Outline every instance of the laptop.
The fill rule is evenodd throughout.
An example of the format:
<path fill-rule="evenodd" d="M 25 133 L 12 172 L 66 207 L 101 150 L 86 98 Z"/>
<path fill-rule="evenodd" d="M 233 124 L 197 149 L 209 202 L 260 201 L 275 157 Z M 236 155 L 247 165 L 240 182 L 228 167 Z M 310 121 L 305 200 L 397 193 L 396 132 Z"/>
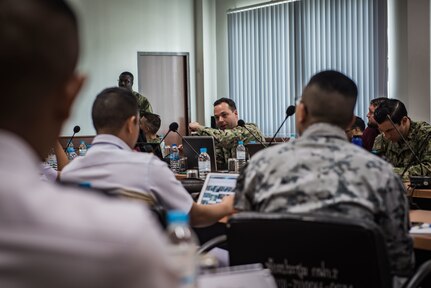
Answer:
<path fill-rule="evenodd" d="M 252 143 L 246 144 L 244 145 L 246 149 L 248 152 L 250 158 L 258 152 L 268 147 L 269 147 L 269 142 L 265 142 L 267 143 L 263 143 L 267 146 L 266 147 L 260 143 Z M 274 142 L 270 144 L 272 145 L 271 146 L 277 145 L 284 142 Z"/>
<path fill-rule="evenodd" d="M 187 159 L 187 169 L 198 169 L 198 156 L 200 153 L 200 148 L 207 148 L 207 153 L 209 154 L 211 161 L 211 171 L 217 171 L 216 154 L 215 144 L 213 136 L 184 136 L 182 139 L 183 150 L 183 154 Z"/>
<path fill-rule="evenodd" d="M 197 203 L 205 205 L 212 204 L 220 203 L 225 195 L 234 194 L 234 190 L 239 174 L 221 173 L 209 173 L 206 178 L 198 198 Z"/>

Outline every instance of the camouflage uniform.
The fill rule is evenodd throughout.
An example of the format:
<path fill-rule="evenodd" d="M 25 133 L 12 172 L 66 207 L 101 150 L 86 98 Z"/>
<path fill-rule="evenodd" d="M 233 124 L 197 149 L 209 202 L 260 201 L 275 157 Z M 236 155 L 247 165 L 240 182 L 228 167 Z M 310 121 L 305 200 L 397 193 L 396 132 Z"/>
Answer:
<path fill-rule="evenodd" d="M 300 138 L 262 150 L 254 156 L 242 172 L 237 182 L 235 198 L 235 206 L 238 210 L 270 212 L 309 213 L 310 212 L 335 216 L 365 219 L 376 222 L 381 228 L 386 238 L 392 271 L 398 275 L 404 275 L 410 273 L 414 265 L 412 241 L 409 235 L 409 223 L 408 205 L 403 184 L 398 176 L 392 172 L 391 165 L 360 147 L 348 143 L 344 130 L 328 124 L 320 123 L 309 127 Z"/>
<path fill-rule="evenodd" d="M 147 139 L 147 143 L 160 143 L 160 139 L 161 141 L 160 137 L 158 137 L 154 139 Z"/>
<path fill-rule="evenodd" d="M 394 172 L 401 176 L 406 166 L 411 166 L 403 176 L 404 180 L 408 180 L 409 176 L 427 175 L 431 176 L 431 125 L 425 122 L 411 122 L 409 133 L 406 139 L 410 146 L 421 161 L 422 166 L 417 161 L 410 151 L 407 145 L 400 139 L 400 141 L 396 143 L 386 140 L 382 135 L 377 136 L 372 150 L 377 154 L 381 156 L 395 167 Z M 424 170 L 422 175 L 421 166 Z"/>
<path fill-rule="evenodd" d="M 236 158 L 236 149 L 239 141 L 243 141 L 245 145 L 251 141 L 261 142 L 265 142 L 265 139 L 262 133 L 256 125 L 252 123 L 247 123 L 244 125 L 248 128 L 246 130 L 244 127 L 238 126 L 232 129 L 220 130 L 207 127 L 201 128 L 197 130 L 198 135 L 206 136 L 213 136 L 215 139 L 216 148 L 217 168 L 221 170 L 227 169 L 227 163 L 229 158 Z M 256 139 L 252 134 L 260 138 Z M 248 130 L 249 130 L 253 133 L 251 134 Z"/>
<path fill-rule="evenodd" d="M 139 108 L 140 118 L 143 114 L 143 112 L 153 112 L 152 107 L 148 99 L 144 96 L 135 91 L 132 91 L 133 95 L 137 98 Z"/>

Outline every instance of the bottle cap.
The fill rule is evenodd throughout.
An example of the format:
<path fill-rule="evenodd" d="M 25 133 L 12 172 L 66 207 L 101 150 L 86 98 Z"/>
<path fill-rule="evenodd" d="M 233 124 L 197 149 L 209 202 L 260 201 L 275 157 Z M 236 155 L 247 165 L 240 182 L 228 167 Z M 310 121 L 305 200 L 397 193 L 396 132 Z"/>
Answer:
<path fill-rule="evenodd" d="M 243 145 L 243 141 L 238 141 L 238 145 Z"/>
<path fill-rule="evenodd" d="M 186 213 L 182 211 L 176 210 L 172 210 L 167 212 L 167 220 L 168 224 L 175 223 L 188 223 L 189 221 L 189 215 Z"/>
<path fill-rule="evenodd" d="M 207 148 L 203 147 L 204 148 L 200 148 L 200 153 L 207 153 Z"/>
<path fill-rule="evenodd" d="M 172 147 L 177 147 L 177 144 L 172 144 Z"/>

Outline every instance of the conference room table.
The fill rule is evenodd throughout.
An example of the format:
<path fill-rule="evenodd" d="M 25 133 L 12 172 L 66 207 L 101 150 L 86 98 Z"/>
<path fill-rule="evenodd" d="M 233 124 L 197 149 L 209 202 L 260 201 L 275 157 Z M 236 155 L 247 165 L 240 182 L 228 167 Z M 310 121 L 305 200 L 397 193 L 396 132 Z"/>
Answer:
<path fill-rule="evenodd" d="M 431 251 L 431 233 L 429 234 L 420 233 L 420 234 L 411 233 L 412 239 L 413 237 L 414 247 L 415 249 L 419 249 Z M 411 210 L 410 213 L 410 221 L 413 223 L 431 223 L 431 211 L 427 210 Z"/>

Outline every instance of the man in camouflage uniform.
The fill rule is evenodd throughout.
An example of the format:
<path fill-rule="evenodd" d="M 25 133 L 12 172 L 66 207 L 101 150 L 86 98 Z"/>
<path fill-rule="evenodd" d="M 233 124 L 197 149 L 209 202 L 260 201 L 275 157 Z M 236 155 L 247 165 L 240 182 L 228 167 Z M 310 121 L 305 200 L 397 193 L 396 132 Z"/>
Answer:
<path fill-rule="evenodd" d="M 402 176 L 404 180 L 408 180 L 409 176 L 422 176 L 426 175 L 431 176 L 431 125 L 425 122 L 416 122 L 411 120 L 407 115 L 407 111 L 404 104 L 400 101 L 395 99 L 387 99 L 378 106 L 374 113 L 374 117 L 378 124 L 378 128 L 382 133 L 376 138 L 373 149 L 377 154 L 382 156 L 395 167 L 394 172 Z M 408 146 L 410 146 L 421 161 L 420 163 L 412 154 Z M 400 135 L 401 134 L 409 145 L 407 145 Z M 388 119 L 389 115 L 393 123 Z M 400 134 L 396 131 L 399 130 Z"/>
<path fill-rule="evenodd" d="M 120 74 L 118 82 L 118 86 L 121 87 L 125 88 L 131 91 L 136 98 L 138 102 L 139 108 L 140 117 L 142 117 L 144 111 L 145 112 L 153 112 L 152 107 L 148 99 L 144 96 L 133 90 L 132 88 L 134 80 L 134 77 L 132 73 L 125 71 Z"/>
<path fill-rule="evenodd" d="M 371 152 L 374 144 L 375 138 L 381 133 L 378 129 L 378 125 L 374 118 L 374 112 L 377 107 L 385 100 L 388 99 L 384 97 L 380 97 L 371 100 L 369 106 L 367 115 L 368 121 L 366 129 L 363 132 L 362 138 L 363 142 L 363 147 L 367 150 Z"/>
<path fill-rule="evenodd" d="M 345 131 L 354 121 L 354 108 L 357 96 L 357 87 L 351 79 L 336 71 L 323 71 L 312 77 L 296 106 L 296 129 L 301 137 L 292 141 L 264 149 L 254 156 L 238 178 L 235 197 L 235 208 L 244 211 L 303 213 L 315 213 L 350 218 L 368 219 L 376 222 L 381 228 L 386 238 L 392 271 L 396 275 L 404 276 L 410 273 L 414 265 L 412 241 L 409 235 L 409 220 L 408 207 L 404 186 L 390 164 L 360 147 L 348 142 Z"/>
<path fill-rule="evenodd" d="M 193 122 L 189 124 L 190 131 L 196 131 L 198 135 L 214 136 L 216 147 L 217 169 L 222 170 L 227 168 L 227 163 L 229 158 L 236 158 L 236 149 L 239 141 L 243 141 L 245 145 L 251 141 L 265 142 L 265 139 L 262 133 L 254 123 L 246 123 L 245 128 L 238 125 L 238 114 L 235 103 L 232 99 L 224 98 L 220 98 L 214 102 L 214 115 L 216 120 L 216 124 L 219 129 L 215 129 L 202 126 L 197 122 Z"/>

